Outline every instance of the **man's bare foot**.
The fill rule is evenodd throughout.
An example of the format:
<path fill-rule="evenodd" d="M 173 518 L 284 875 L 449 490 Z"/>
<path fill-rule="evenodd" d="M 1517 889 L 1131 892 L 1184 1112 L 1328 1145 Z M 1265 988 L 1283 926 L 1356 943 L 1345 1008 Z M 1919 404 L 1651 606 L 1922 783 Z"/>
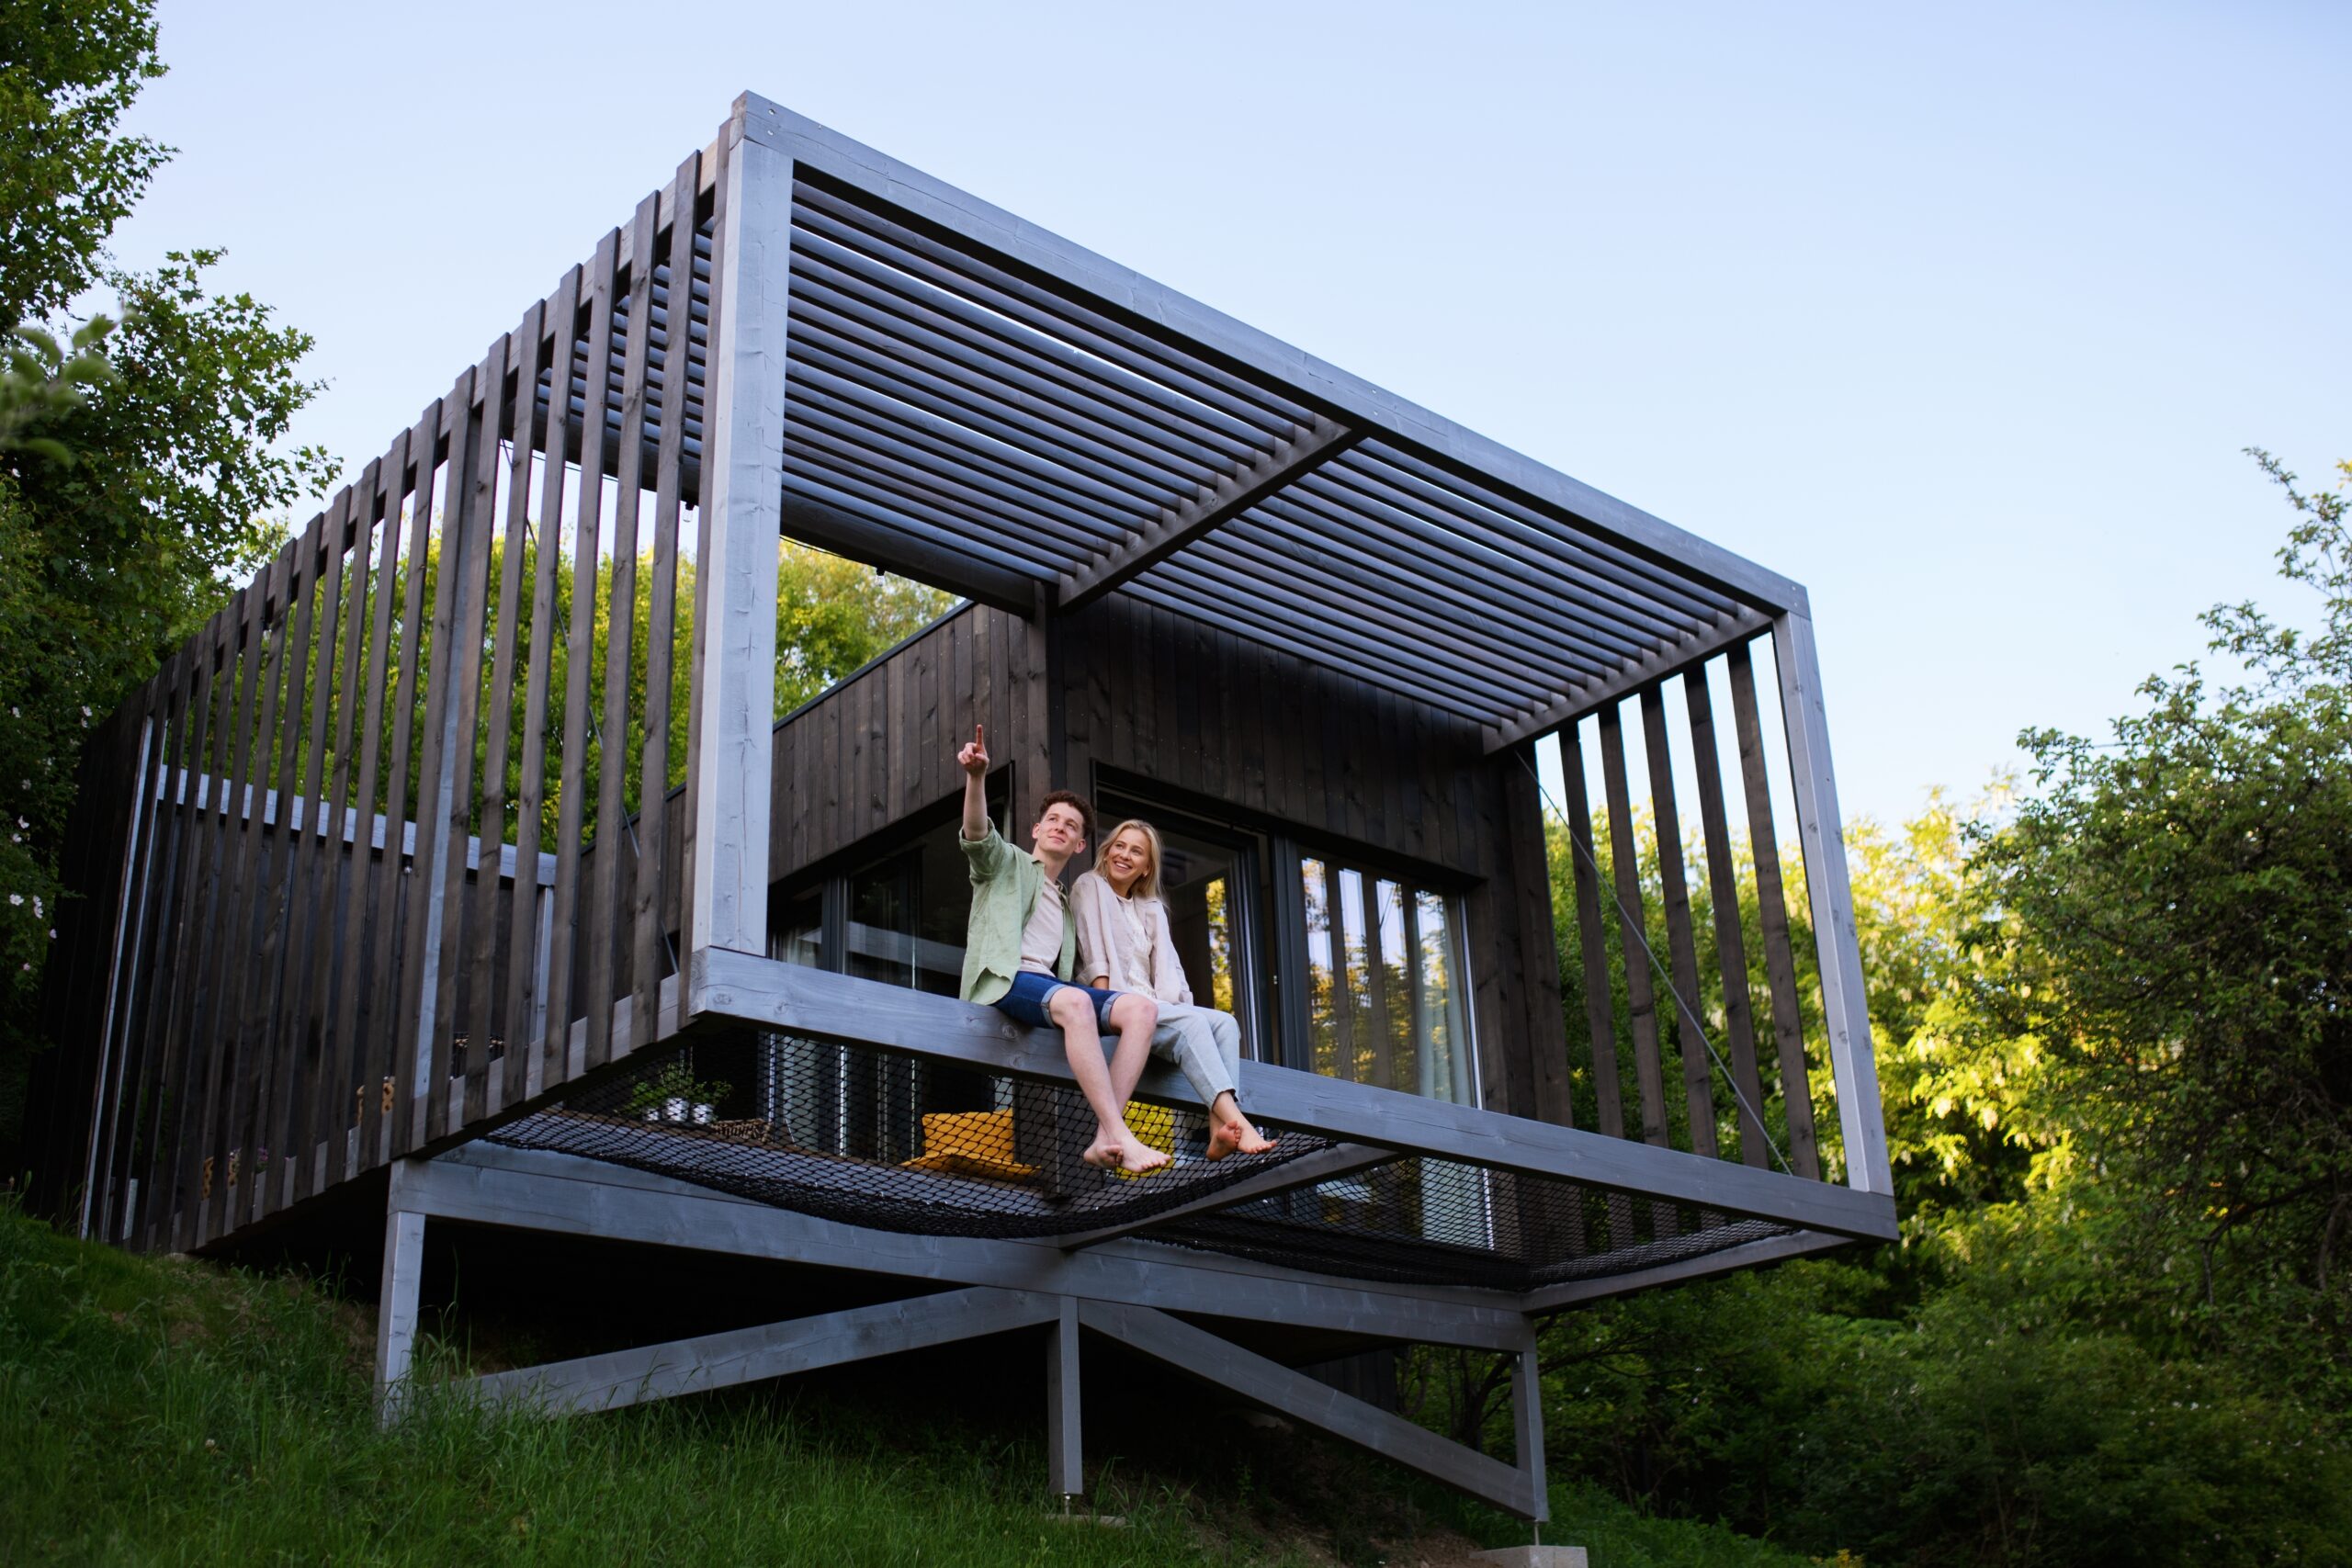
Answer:
<path fill-rule="evenodd" d="M 1219 1160 L 1236 1153 L 1253 1154 L 1267 1152 L 1274 1147 L 1273 1142 L 1266 1138 L 1245 1119 L 1217 1123 L 1210 1131 L 1206 1154 L 1208 1160 Z"/>
<path fill-rule="evenodd" d="M 1121 1145 L 1117 1143 L 1098 1140 L 1082 1152 L 1080 1158 L 1083 1163 L 1095 1168 L 1106 1170 L 1120 1168 L 1123 1163 Z"/>

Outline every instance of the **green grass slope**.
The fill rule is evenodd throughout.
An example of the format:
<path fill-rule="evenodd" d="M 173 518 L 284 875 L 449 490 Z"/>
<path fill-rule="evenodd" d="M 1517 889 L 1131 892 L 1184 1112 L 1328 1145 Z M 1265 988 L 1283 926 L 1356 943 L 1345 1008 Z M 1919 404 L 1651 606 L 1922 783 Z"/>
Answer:
<path fill-rule="evenodd" d="M 1103 1504 L 1128 1516 L 1124 1530 L 1049 1518 L 1039 1441 L 744 1397 L 673 1402 L 589 1419 L 546 1422 L 429 1399 L 395 1431 L 378 1429 L 369 1401 L 370 1326 L 364 1314 L 301 1280 L 130 1256 L 70 1240 L 0 1206 L 0 1563 L 771 1563 L 878 1564 L 1460 1562 L 1472 1542 L 1524 1542 L 1523 1526 L 1400 1482 L 1383 1467 L 1326 1451 L 1316 1500 L 1217 1484 L 1136 1479 Z M 1601 1495 L 1561 1487 L 1548 1539 L 1589 1545 L 1596 1568 L 1681 1564 L 1783 1568 L 1804 1561 L 1707 1527 L 1643 1519 Z M 1365 1529 L 1362 1487 L 1385 1495 L 1385 1514 L 1415 1522 L 1403 1531 Z"/>

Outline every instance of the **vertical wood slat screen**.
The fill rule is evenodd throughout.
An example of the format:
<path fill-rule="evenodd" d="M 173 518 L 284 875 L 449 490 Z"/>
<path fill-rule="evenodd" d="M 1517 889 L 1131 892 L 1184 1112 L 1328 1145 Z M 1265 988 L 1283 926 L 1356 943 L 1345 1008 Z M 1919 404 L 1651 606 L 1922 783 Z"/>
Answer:
<path fill-rule="evenodd" d="M 720 173 L 697 154 L 433 403 L 133 698 L 145 719 L 92 1164 L 92 1234 L 147 1247 L 198 1247 L 650 1042 L 686 898 L 671 802 L 691 746 L 672 739 L 702 674 L 694 622 L 704 381 L 717 240 L 709 197 Z"/>
<path fill-rule="evenodd" d="M 1774 816 L 1774 775 L 1785 802 L 1789 777 L 1786 749 L 1768 743 L 1753 649 L 1771 649 L 1768 634 L 1613 699 L 1572 723 L 1556 736 L 1571 898 L 1555 918 L 1577 936 L 1583 1023 L 1570 1049 L 1580 1093 L 1589 1093 L 1599 1131 L 1721 1158 L 1735 1143 L 1741 1162 L 1818 1180 L 1823 1170 L 1812 1099 L 1812 1065 L 1826 1061 L 1825 1041 L 1807 1038 L 1808 958 L 1796 951 Z M 1728 691 L 1738 790 L 1727 791 L 1717 691 Z M 1684 1093 L 1678 1107 L 1667 1099 L 1663 1050 L 1669 1031 L 1681 1061 Z M 1677 1216 L 1667 1204 L 1651 1204 L 1651 1229 L 1660 1236 L 1704 1215 Z M 1758 994 L 1772 1033 L 1776 1072 L 1768 1078 L 1759 1058 Z M 1640 1128 L 1628 1129 L 1621 1083 L 1629 1065 L 1637 1089 Z M 1645 777 L 1638 790 L 1629 762 L 1627 727 L 1638 724 Z M 1617 1210 L 1610 1221 L 1616 1245 L 1632 1241 L 1630 1212 Z M 1685 831 L 1683 780 L 1695 788 L 1697 833 Z M 1603 775 L 1598 812 L 1590 790 L 1590 756 Z M 1702 942 L 1712 944 L 1713 963 L 1702 963 Z"/>

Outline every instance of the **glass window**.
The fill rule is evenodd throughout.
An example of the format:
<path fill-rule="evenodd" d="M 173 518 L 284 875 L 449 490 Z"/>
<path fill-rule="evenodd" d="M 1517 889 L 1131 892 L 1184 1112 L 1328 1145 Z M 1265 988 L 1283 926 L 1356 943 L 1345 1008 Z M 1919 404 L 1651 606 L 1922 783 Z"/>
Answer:
<path fill-rule="evenodd" d="M 1457 1103 L 1475 1103 L 1456 901 L 1447 895 L 1327 857 L 1306 856 L 1300 861 L 1307 963 L 1308 1065 L 1318 1073 Z"/>

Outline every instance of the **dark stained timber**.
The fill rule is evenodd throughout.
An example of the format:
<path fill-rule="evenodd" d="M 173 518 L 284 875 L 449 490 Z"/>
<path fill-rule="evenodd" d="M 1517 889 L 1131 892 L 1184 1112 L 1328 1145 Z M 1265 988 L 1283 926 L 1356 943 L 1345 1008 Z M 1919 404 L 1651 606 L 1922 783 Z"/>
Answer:
<path fill-rule="evenodd" d="M 1761 1120 L 1764 1101 L 1758 1068 L 1744 933 L 1741 929 L 1739 884 L 1732 852 L 1721 772 L 1720 749 L 1705 669 L 1686 674 L 1685 686 L 1724 1010 L 1724 1032 L 1730 1051 L 1732 1075 L 1738 1092 L 1738 1121 L 1743 1161 L 1753 1166 L 1766 1166 L 1770 1158 L 1769 1136 Z"/>
<path fill-rule="evenodd" d="M 573 543 L 573 592 L 567 637 L 567 682 L 548 977 L 548 1029 L 542 1047 L 545 1081 L 551 1086 L 571 1077 L 568 1022 L 582 1009 L 594 1041 L 598 1010 L 593 981 L 584 999 L 574 1001 L 582 952 L 590 955 L 584 967 L 594 976 L 596 932 L 607 929 L 596 921 L 592 897 L 582 898 L 582 846 L 594 660 L 594 629 L 603 507 L 602 484 L 590 479 L 602 471 L 604 432 L 601 421 L 583 432 Z M 610 359 L 618 231 L 609 231 L 596 247 L 584 281 L 585 347 L 594 378 L 603 380 Z M 550 430 L 548 482 L 560 505 L 561 438 Z M 582 326 L 567 317 L 557 323 L 567 344 Z M 555 355 L 556 366 L 568 367 L 572 353 L 565 347 Z"/>
<path fill-rule="evenodd" d="M 1709 1051 L 1700 1009 L 1701 990 L 1679 807 L 1676 797 L 1662 691 L 1652 685 L 1640 697 L 1660 869 L 1663 909 L 1668 929 L 1674 1021 L 1683 1069 L 1690 1147 L 1694 1152 L 1713 1158 L 1719 1151 Z"/>
<path fill-rule="evenodd" d="M 645 852 L 628 822 L 624 793 L 628 760 L 629 671 L 633 656 L 634 615 L 654 268 L 652 263 L 659 197 L 655 193 L 641 199 L 631 228 L 632 268 L 626 298 L 628 316 L 623 376 L 624 411 L 618 460 L 601 729 L 596 892 L 591 906 L 594 927 L 588 942 L 586 1070 L 599 1067 L 610 1057 L 613 1044 L 612 1010 L 618 987 L 620 948 L 628 936 L 623 879 Z"/>
<path fill-rule="evenodd" d="M 1821 1173 L 1811 1102 L 1810 1086 L 1798 991 L 1751 656 L 1747 644 L 1733 647 L 1726 658 L 1758 893 L 1758 898 L 1790 1161 L 1798 1174 L 1817 1180 Z"/>

